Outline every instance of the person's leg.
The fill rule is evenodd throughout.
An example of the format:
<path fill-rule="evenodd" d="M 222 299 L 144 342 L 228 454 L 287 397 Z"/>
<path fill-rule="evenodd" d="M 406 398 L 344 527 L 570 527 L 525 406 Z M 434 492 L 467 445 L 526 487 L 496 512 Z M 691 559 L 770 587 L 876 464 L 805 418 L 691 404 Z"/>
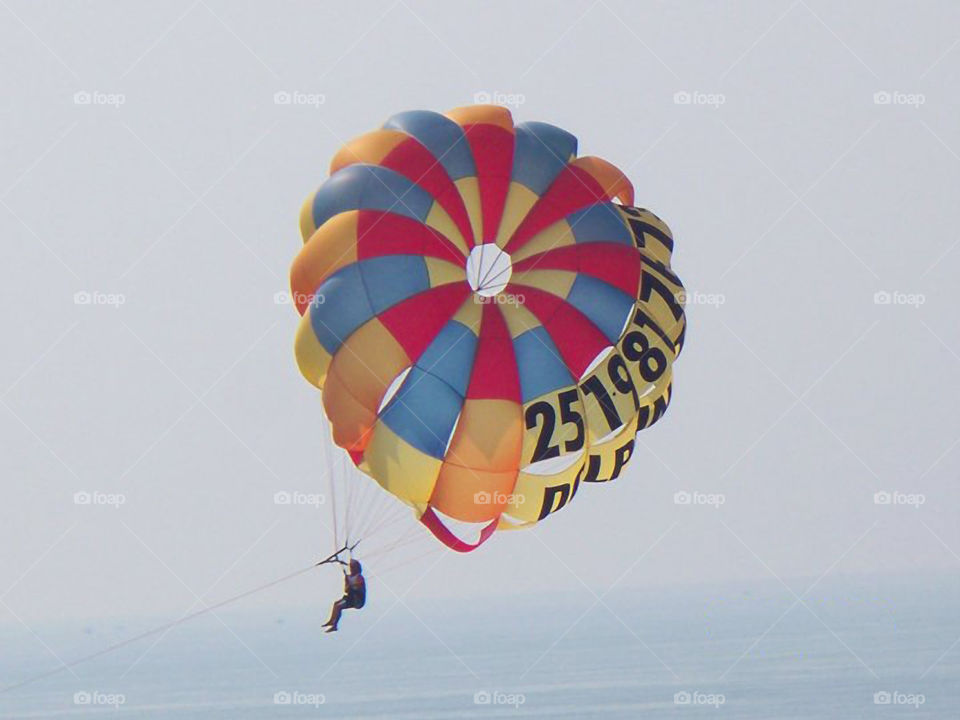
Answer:
<path fill-rule="evenodd" d="M 333 603 L 330 618 L 324 625 L 326 627 L 331 627 L 336 629 L 338 623 L 345 604 L 344 600 L 341 598 Z"/>

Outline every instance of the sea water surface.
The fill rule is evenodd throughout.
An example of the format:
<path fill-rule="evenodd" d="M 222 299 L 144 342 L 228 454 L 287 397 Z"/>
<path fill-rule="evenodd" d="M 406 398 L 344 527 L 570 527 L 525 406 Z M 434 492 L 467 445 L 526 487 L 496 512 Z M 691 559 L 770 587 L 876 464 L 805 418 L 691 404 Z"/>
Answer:
<path fill-rule="evenodd" d="M 265 612 L 224 609 L 177 627 L 160 638 L 149 638 L 43 680 L 0 694 L 0 718 L 257 718 L 647 718 L 960 718 L 960 578 L 904 579 L 849 578 L 822 583 L 800 599 L 780 585 L 760 583 L 662 590 L 625 590 L 575 601 L 552 595 L 458 601 L 387 600 L 345 615 L 340 633 L 325 636 L 320 627 L 327 607 Z M 139 618 L 31 628 L 10 626 L 0 629 L 0 683 L 10 685 L 138 633 L 168 618 Z"/>

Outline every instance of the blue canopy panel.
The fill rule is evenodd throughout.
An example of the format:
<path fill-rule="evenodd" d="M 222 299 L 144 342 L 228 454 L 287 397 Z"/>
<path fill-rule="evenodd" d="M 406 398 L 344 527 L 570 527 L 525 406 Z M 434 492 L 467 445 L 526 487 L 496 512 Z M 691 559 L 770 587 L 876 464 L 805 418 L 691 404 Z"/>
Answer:
<path fill-rule="evenodd" d="M 445 382 L 461 396 L 466 396 L 475 356 L 478 340 L 474 332 L 460 322 L 451 320 L 443 327 L 424 352 L 416 363 L 417 368 Z"/>
<path fill-rule="evenodd" d="M 629 313 L 634 309 L 635 300 L 620 290 L 594 277 L 581 273 L 576 278 L 565 301 L 572 305 L 590 320 L 607 338 L 613 345 L 618 341 Z"/>
<path fill-rule="evenodd" d="M 523 404 L 552 391 L 577 384 L 564 363 L 559 352 L 546 329 L 541 326 L 524 332 L 514 338 L 513 343 L 521 389 Z"/>
<path fill-rule="evenodd" d="M 358 264 L 354 263 L 339 270 L 326 279 L 318 288 L 309 309 L 311 325 L 320 344 L 332 355 L 336 352 L 351 333 L 375 315 L 373 308 L 365 290 Z"/>
<path fill-rule="evenodd" d="M 577 139 L 571 134 L 557 127 L 541 122 L 526 122 L 515 126 L 515 142 L 512 175 L 512 180 L 525 186 L 539 196 L 543 195 L 577 151 Z"/>
<path fill-rule="evenodd" d="M 391 255 L 365 259 L 354 264 L 359 267 L 374 314 L 379 314 L 388 308 L 429 288 L 429 275 L 424 257 L 416 255 Z"/>
<path fill-rule="evenodd" d="M 398 436 L 417 449 L 434 458 L 442 459 L 464 402 L 464 397 L 456 392 L 449 384 L 414 365 L 407 375 L 400 388 L 380 414 L 380 419 Z"/>
<path fill-rule="evenodd" d="M 476 175 L 476 169 L 469 145 L 465 140 L 464 132 L 460 125 L 441 114 L 428 111 L 409 111 L 392 115 L 382 128 L 402 131 L 414 138 L 424 146 L 444 168 L 447 174 L 453 181 Z"/>
<path fill-rule="evenodd" d="M 617 243 L 634 246 L 634 240 L 621 214 L 612 203 L 597 203 L 570 214 L 565 219 L 570 226 L 576 243 L 606 242 Z"/>
<path fill-rule="evenodd" d="M 318 287 L 315 298 L 309 309 L 311 324 L 320 343 L 332 355 L 353 332 L 372 318 L 392 306 L 429 288 L 429 278 L 424 257 L 415 255 L 393 255 L 367 259 L 345 266 L 330 276 Z"/>
<path fill-rule="evenodd" d="M 384 167 L 367 164 L 353 164 L 337 171 L 319 188 L 313 199 L 312 213 L 315 226 L 319 227 L 327 220 L 337 214 L 351 210 L 364 209 L 387 211 L 425 223 L 432 206 L 433 200 L 429 193 L 402 175 Z"/>

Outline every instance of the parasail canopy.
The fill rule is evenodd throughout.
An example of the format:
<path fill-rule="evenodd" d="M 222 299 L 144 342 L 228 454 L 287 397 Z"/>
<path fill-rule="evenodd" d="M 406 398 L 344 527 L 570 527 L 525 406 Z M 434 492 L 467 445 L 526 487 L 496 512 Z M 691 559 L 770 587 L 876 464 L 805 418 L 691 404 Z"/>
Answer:
<path fill-rule="evenodd" d="M 633 206 L 633 188 L 621 170 L 597 157 L 577 157 L 577 138 L 558 127 L 538 122 L 515 123 L 505 107 L 477 105 L 439 113 L 417 110 L 394 115 L 381 128 L 348 142 L 332 160 L 329 179 L 305 202 L 299 219 L 304 244 L 291 266 L 291 287 L 301 319 L 296 339 L 296 357 L 303 375 L 320 390 L 335 443 L 346 450 L 357 467 L 410 507 L 439 540 L 457 551 L 473 550 L 499 529 L 529 527 L 569 504 L 582 484 L 616 479 L 634 454 L 634 435 L 660 419 L 670 402 L 674 361 L 682 349 L 685 327 L 682 285 L 669 266 L 674 242 L 669 228 L 654 213 Z"/>

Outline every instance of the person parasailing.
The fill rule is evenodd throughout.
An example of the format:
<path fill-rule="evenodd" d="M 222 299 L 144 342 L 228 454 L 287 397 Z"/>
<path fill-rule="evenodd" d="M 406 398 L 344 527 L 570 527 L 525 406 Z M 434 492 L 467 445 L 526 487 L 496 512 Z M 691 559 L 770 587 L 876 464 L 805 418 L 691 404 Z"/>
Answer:
<path fill-rule="evenodd" d="M 337 559 L 344 568 L 344 595 L 333 603 L 330 617 L 323 627 L 327 628 L 326 632 L 336 632 L 343 609 L 360 609 L 365 605 L 366 589 L 361 563 L 357 560 L 351 559 L 349 564 Z"/>

